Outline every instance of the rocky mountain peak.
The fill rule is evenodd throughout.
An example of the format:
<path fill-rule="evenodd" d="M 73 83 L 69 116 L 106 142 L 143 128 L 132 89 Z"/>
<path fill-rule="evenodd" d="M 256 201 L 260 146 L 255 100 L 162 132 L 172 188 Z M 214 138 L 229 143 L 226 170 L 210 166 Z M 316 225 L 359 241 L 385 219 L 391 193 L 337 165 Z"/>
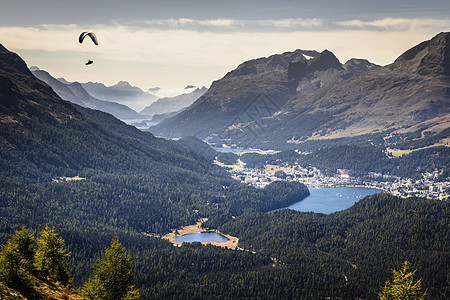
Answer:
<path fill-rule="evenodd" d="M 19 119 L 23 117 L 38 116 L 45 119 L 50 122 L 55 121 L 61 123 L 79 114 L 69 103 L 61 100 L 51 87 L 36 78 L 28 68 L 25 62 L 16 54 L 7 50 L 6 48 L 0 45 L 0 124 L 5 120 L 10 120 L 15 118 Z"/>
<path fill-rule="evenodd" d="M 33 75 L 47 84 L 63 99 L 84 107 L 95 109 L 111 114 L 120 119 L 124 119 L 143 118 L 138 113 L 126 106 L 121 104 L 102 100 L 94 97 L 87 92 L 81 83 L 77 82 L 68 82 L 63 79 L 56 79 L 47 72 L 43 70 L 39 70 L 35 71 L 32 71 Z M 103 84 L 95 83 L 94 86 L 104 86 Z"/>
<path fill-rule="evenodd" d="M 0 44 L 0 70 L 4 70 L 6 72 L 14 72 L 14 73 L 18 71 L 29 76 L 33 76 L 32 75 L 25 62 L 16 54 L 7 50 L 4 46 Z"/>
<path fill-rule="evenodd" d="M 322 53 L 308 62 L 309 64 L 309 68 L 312 69 L 322 71 L 329 69 L 343 70 L 343 68 L 340 62 L 333 53 L 328 50 L 324 50 Z"/>
<path fill-rule="evenodd" d="M 353 58 L 349 60 L 343 65 L 343 67 L 347 73 L 342 76 L 345 80 L 352 77 L 363 73 L 373 69 L 376 68 L 380 67 L 380 66 L 370 62 L 365 59 L 361 59 Z"/>
<path fill-rule="evenodd" d="M 345 63 L 343 67 L 348 71 L 366 70 L 369 70 L 373 68 L 378 67 L 379 66 L 370 62 L 366 59 L 362 59 L 352 58 Z"/>
<path fill-rule="evenodd" d="M 300 63 L 305 64 L 309 61 L 305 58 L 305 54 L 308 57 L 318 57 L 319 55 L 317 52 L 309 50 L 302 50 L 298 49 L 292 52 L 287 52 L 280 54 L 275 54 L 268 57 L 259 58 L 247 61 L 239 65 L 236 69 L 232 71 L 227 74 L 228 77 L 245 76 L 255 74 L 261 74 L 269 72 L 284 72 L 288 68 L 291 63 Z"/>
<path fill-rule="evenodd" d="M 130 82 L 124 81 L 119 81 L 116 85 L 116 86 L 121 87 L 131 87 L 129 88 L 133 87 L 128 83 Z"/>
<path fill-rule="evenodd" d="M 421 75 L 427 76 L 428 75 L 450 75 L 450 32 L 444 32 L 437 35 L 428 41 L 425 41 L 410 49 L 397 58 L 393 65 L 396 67 L 403 65 L 412 68 L 412 71 Z"/>
<path fill-rule="evenodd" d="M 305 77 L 311 76 L 315 73 L 313 72 L 331 70 L 343 71 L 344 69 L 342 65 L 333 53 L 328 50 L 324 50 L 324 51 L 318 54 L 313 58 L 309 60 L 306 59 L 302 53 L 302 59 L 295 62 L 290 63 L 288 69 L 288 76 L 290 80 L 301 80 Z"/>
<path fill-rule="evenodd" d="M 398 64 L 403 62 L 412 60 L 422 51 L 428 47 L 429 41 L 425 41 L 421 43 L 408 50 L 401 55 L 395 60 L 394 64 Z"/>
<path fill-rule="evenodd" d="M 79 82 L 74 82 L 69 84 L 68 83 L 68 87 L 76 94 L 80 97 L 87 99 L 91 97 L 90 96 L 87 92 L 82 86 Z"/>
<path fill-rule="evenodd" d="M 180 114 L 158 125 L 152 130 L 159 135 L 174 137 L 193 135 L 207 139 L 211 142 L 223 143 L 248 144 L 250 139 L 253 147 L 267 147 L 283 145 L 293 148 L 305 140 L 351 138 L 368 134 L 377 134 L 383 130 L 393 130 L 434 126 L 447 127 L 449 90 L 448 86 L 450 71 L 450 33 L 441 33 L 435 37 L 412 48 L 401 55 L 394 63 L 384 67 L 377 66 L 363 59 L 351 59 L 343 66 L 333 53 L 327 50 L 309 54 L 299 50 L 250 61 L 240 65 L 240 72 L 246 71 L 248 75 L 240 77 L 227 76 L 213 84 L 207 93 Z M 250 116 L 246 113 L 262 91 L 279 110 L 274 109 L 272 115 Z M 287 69 L 262 72 L 264 66 L 281 65 L 287 62 Z M 254 74 L 250 73 L 259 70 Z"/>
<path fill-rule="evenodd" d="M 258 70 L 252 61 L 248 61 L 240 65 L 233 71 L 228 73 L 227 75 L 234 76 L 244 76 L 252 74 L 256 74 Z"/>
<path fill-rule="evenodd" d="M 440 75 L 450 75 L 450 32 L 445 33 L 441 33 L 439 34 L 429 41 L 427 49 L 427 54 L 423 57 L 421 61 L 418 69 L 418 73 L 422 75 L 427 75 L 431 74 Z"/>

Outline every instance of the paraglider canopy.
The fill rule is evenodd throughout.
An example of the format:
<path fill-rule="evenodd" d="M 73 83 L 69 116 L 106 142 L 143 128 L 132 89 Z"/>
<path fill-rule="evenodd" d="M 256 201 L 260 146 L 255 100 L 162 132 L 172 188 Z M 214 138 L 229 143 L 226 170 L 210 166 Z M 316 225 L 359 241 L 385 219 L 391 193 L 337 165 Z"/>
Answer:
<path fill-rule="evenodd" d="M 96 46 L 97 44 L 98 46 L 98 41 L 96 35 L 92 32 L 82 32 L 80 36 L 79 37 L 79 43 L 82 43 L 86 36 L 89 36 Z"/>

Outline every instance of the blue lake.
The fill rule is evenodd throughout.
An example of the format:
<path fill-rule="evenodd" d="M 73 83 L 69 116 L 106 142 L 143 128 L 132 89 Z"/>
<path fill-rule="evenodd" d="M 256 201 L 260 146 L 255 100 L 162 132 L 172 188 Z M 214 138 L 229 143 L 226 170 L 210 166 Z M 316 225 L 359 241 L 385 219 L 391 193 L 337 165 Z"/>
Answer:
<path fill-rule="evenodd" d="M 174 239 L 175 242 L 225 242 L 229 240 L 229 239 L 217 233 L 213 232 L 197 232 L 195 233 L 179 236 L 175 238 Z"/>
<path fill-rule="evenodd" d="M 343 210 L 348 208 L 358 201 L 366 196 L 382 192 L 382 190 L 370 188 L 348 187 L 334 187 L 330 188 L 308 188 L 310 192 L 310 196 L 300 201 L 282 209 L 290 209 L 305 212 L 312 212 L 328 214 Z"/>
<path fill-rule="evenodd" d="M 219 152 L 226 153 L 232 153 L 249 152 L 256 152 L 256 150 L 245 149 L 231 148 L 223 148 L 220 147 L 216 148 L 212 148 L 215 150 Z"/>

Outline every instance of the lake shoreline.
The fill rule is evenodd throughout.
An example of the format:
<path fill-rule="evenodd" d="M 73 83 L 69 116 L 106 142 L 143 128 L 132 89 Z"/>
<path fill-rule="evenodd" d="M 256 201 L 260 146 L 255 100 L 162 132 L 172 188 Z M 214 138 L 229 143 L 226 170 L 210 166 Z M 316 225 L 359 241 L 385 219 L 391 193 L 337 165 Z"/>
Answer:
<path fill-rule="evenodd" d="M 175 246 L 181 247 L 183 242 L 176 242 L 175 239 L 177 237 L 189 234 L 201 232 L 213 232 L 219 234 L 228 239 L 228 241 L 222 242 L 202 242 L 203 245 L 210 244 L 216 246 L 230 249 L 234 250 L 238 248 L 238 244 L 239 240 L 237 237 L 229 236 L 231 235 L 224 234 L 216 230 L 212 230 L 203 228 L 200 226 L 209 219 L 206 218 L 202 218 L 197 221 L 197 223 L 193 225 L 188 225 L 183 227 L 179 229 L 172 230 L 172 232 L 165 235 L 160 238 L 165 239 L 172 243 Z"/>
<path fill-rule="evenodd" d="M 315 186 L 311 185 L 307 185 L 305 184 L 309 190 L 309 188 L 330 188 L 341 187 L 358 188 L 375 189 L 380 190 L 380 191 L 389 193 L 389 191 L 387 189 L 377 186 L 364 185 L 350 184 L 337 184 L 319 185 Z"/>

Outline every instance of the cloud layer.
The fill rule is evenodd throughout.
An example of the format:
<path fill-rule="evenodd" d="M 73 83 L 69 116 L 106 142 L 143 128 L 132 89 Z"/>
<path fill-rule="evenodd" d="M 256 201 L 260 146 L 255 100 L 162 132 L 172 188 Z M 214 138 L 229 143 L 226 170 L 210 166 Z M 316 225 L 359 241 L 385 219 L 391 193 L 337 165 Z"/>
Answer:
<path fill-rule="evenodd" d="M 9 49 L 17 52 L 26 59 L 28 63 L 50 71 L 53 75 L 65 77 L 70 80 L 87 81 L 97 81 L 112 84 L 120 80 L 126 80 L 145 89 L 152 86 L 179 87 L 187 84 L 206 85 L 219 78 L 245 60 L 298 49 L 330 50 L 343 62 L 353 57 L 366 58 L 373 62 L 384 65 L 390 63 L 404 51 L 420 42 L 431 38 L 437 33 L 450 30 L 450 20 L 389 18 L 370 21 L 357 19 L 337 22 L 320 19 L 292 19 L 254 20 L 220 19 L 200 20 L 185 18 L 180 19 L 142 20 L 126 24 L 96 25 L 88 28 L 78 25 L 43 25 L 36 27 L 0 27 L 1 43 Z M 99 40 L 99 47 L 87 40 L 82 45 L 77 42 L 78 35 L 84 30 L 95 31 Z M 93 58 L 95 62 L 88 70 L 82 62 L 88 58 Z"/>

